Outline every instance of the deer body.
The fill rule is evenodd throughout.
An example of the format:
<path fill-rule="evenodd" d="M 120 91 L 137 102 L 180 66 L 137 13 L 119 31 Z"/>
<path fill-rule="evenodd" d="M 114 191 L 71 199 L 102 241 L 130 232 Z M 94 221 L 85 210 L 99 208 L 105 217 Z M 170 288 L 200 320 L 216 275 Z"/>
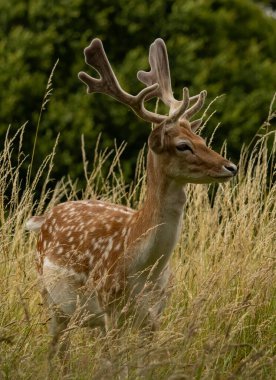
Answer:
<path fill-rule="evenodd" d="M 156 126 L 150 134 L 148 141 L 147 174 L 147 189 L 144 204 L 138 211 L 122 206 L 94 200 L 67 202 L 56 206 L 45 216 L 31 218 L 26 226 L 32 230 L 40 231 L 37 247 L 38 255 L 38 268 L 44 289 L 43 293 L 53 311 L 51 323 L 51 330 L 53 337 L 50 356 L 54 355 L 59 337 L 65 329 L 70 319 L 75 316 L 82 326 L 99 327 L 105 332 L 108 327 L 109 319 L 116 322 L 130 314 L 134 314 L 134 325 L 140 327 L 146 325 L 154 328 L 165 303 L 165 295 L 169 277 L 169 261 L 180 234 L 185 200 L 185 184 L 192 183 L 226 182 L 236 174 L 236 166 L 206 146 L 205 141 L 194 133 L 202 120 L 189 121 L 190 117 L 203 106 L 206 91 L 190 98 L 187 88 L 183 88 L 183 101 L 174 99 L 171 87 L 167 54 L 164 42 L 158 38 L 151 46 L 149 57 L 151 68 L 150 72 L 139 72 L 137 78 L 147 86 L 138 95 L 133 96 L 122 90 L 111 68 L 100 41 L 95 39 L 85 51 L 86 61 L 100 73 L 100 79 L 95 79 L 84 73 L 79 74 L 80 79 L 88 85 L 88 92 L 103 92 L 131 107 L 144 120 L 153 122 Z M 153 97 L 158 97 L 170 108 L 168 117 L 145 110 L 144 102 Z"/>
<path fill-rule="evenodd" d="M 146 283 L 157 282 L 161 292 L 166 288 L 168 277 L 168 262 L 177 241 L 181 228 L 185 195 L 183 187 L 171 183 L 167 185 L 165 179 L 158 176 L 158 184 L 152 178 L 149 183 L 148 192 L 143 207 L 138 211 L 122 206 L 99 201 L 76 201 L 63 203 L 53 208 L 43 221 L 38 242 L 38 271 L 42 275 L 45 288 L 55 304 L 59 305 L 65 314 L 72 316 L 76 310 L 79 291 L 96 292 L 97 296 L 97 310 L 103 313 L 114 312 L 111 305 L 117 307 L 116 299 L 123 292 L 133 296 L 145 292 L 144 287 Z M 88 299 L 84 297 L 83 303 L 87 302 L 84 310 L 95 316 L 94 303 L 90 311 Z M 61 283 L 71 283 L 61 292 Z M 149 168 L 149 177 L 154 178 L 151 173 Z M 125 302 L 130 301 L 125 297 Z"/>

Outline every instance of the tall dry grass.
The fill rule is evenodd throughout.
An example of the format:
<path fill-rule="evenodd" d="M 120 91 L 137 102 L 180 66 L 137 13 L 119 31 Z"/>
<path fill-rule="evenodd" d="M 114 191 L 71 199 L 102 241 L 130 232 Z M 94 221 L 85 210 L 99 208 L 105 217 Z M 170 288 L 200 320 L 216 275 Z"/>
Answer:
<path fill-rule="evenodd" d="M 125 326 L 114 336 L 103 337 L 95 330 L 80 329 L 72 323 L 69 328 L 72 339 L 70 367 L 67 379 L 114 379 L 122 375 L 122 369 L 128 369 L 128 379 L 276 379 L 276 293 L 275 252 L 276 188 L 272 178 L 275 173 L 275 157 L 276 141 L 271 132 L 259 138 L 250 154 L 242 151 L 238 177 L 229 183 L 220 185 L 213 193 L 208 186 L 192 185 L 187 187 L 187 203 L 183 231 L 172 260 L 174 277 L 170 300 L 162 317 L 160 329 L 151 340 Z M 24 156 L 21 149 L 24 132 L 23 126 L 16 136 L 6 138 L 5 147 L 0 156 L 0 217 L 1 227 L 0 274 L 1 278 L 0 299 L 0 379 L 43 379 L 47 377 L 47 346 L 49 339 L 46 327 L 48 316 L 41 304 L 34 261 L 36 235 L 25 232 L 24 225 L 27 218 L 35 212 L 39 213 L 64 199 L 77 199 L 77 187 L 69 180 L 62 180 L 51 193 L 47 187 L 53 162 L 54 153 L 46 158 L 33 182 L 20 183 L 20 172 Z M 98 197 L 137 206 L 143 198 L 145 182 L 143 154 L 139 157 L 135 182 L 127 189 L 120 166 L 120 157 L 123 147 L 114 148 L 114 152 L 100 152 L 98 144 L 91 172 L 83 148 L 84 170 L 87 185 L 82 197 Z M 45 171 L 49 174 L 39 197 L 34 197 L 41 175 Z M 51 379 L 63 379 L 61 363 L 57 359 Z M 102 169 L 109 155 L 114 157 L 110 170 L 106 172 Z M 106 345 L 111 346 L 111 362 L 104 361 Z M 17 150 L 18 160 L 16 164 L 12 158 Z M 267 146 L 269 138 L 273 147 L 268 150 Z"/>

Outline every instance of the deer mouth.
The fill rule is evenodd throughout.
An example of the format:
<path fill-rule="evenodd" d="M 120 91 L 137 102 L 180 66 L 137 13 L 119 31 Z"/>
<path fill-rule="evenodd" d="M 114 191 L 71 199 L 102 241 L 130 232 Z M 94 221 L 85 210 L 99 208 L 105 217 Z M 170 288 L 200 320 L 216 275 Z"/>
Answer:
<path fill-rule="evenodd" d="M 211 175 L 212 178 L 216 181 L 221 182 L 225 182 L 229 180 L 234 177 L 237 173 L 237 166 L 230 162 L 225 165 L 222 166 L 222 172 L 218 175 Z"/>
<path fill-rule="evenodd" d="M 222 175 L 210 176 L 210 180 L 211 178 L 212 182 L 216 182 L 221 183 L 226 182 L 232 179 L 235 175 L 236 174 L 224 174 Z"/>
<path fill-rule="evenodd" d="M 235 176 L 231 175 L 227 175 L 229 176 L 224 175 L 224 176 L 213 177 L 215 182 L 222 183 L 226 182 L 230 180 Z"/>

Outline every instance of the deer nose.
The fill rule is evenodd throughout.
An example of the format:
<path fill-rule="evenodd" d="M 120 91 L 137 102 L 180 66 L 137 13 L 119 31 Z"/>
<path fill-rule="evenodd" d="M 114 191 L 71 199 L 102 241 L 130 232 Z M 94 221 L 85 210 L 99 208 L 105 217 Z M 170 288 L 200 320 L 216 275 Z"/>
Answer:
<path fill-rule="evenodd" d="M 228 163 L 228 164 L 223 166 L 225 170 L 226 170 L 232 174 L 234 176 L 236 175 L 237 171 L 237 167 L 236 165 L 232 163 Z"/>

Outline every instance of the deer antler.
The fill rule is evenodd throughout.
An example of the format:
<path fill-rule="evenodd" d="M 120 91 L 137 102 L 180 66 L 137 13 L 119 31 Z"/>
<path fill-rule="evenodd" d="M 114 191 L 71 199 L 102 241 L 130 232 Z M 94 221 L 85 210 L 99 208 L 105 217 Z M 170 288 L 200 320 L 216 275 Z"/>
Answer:
<path fill-rule="evenodd" d="M 150 46 L 149 57 L 149 61 L 151 69 L 149 72 L 139 71 L 137 74 L 138 79 L 143 83 L 150 87 L 155 83 L 159 83 L 159 87 L 156 90 L 157 96 L 170 108 L 168 121 L 173 121 L 180 119 L 185 119 L 189 120 L 193 115 L 201 109 L 204 103 L 207 94 L 206 90 L 197 95 L 189 98 L 189 93 L 187 88 L 183 88 L 183 100 L 179 101 L 174 98 L 171 83 L 169 63 L 166 46 L 164 42 L 160 37 Z M 192 122 L 191 127 L 195 126 L 198 127 L 202 120 L 200 119 Z M 189 109 L 190 102 L 195 100 L 195 102 Z M 152 94 L 147 94 L 147 99 L 149 99 Z"/>
<path fill-rule="evenodd" d="M 132 95 L 124 91 L 121 87 L 114 73 L 104 50 L 101 40 L 96 38 L 92 40 L 91 44 L 84 50 L 85 59 L 86 63 L 96 69 L 100 75 L 100 79 L 93 78 L 85 72 L 80 72 L 78 75 L 79 79 L 87 85 L 87 92 L 90 93 L 97 92 L 106 94 L 112 97 L 131 108 L 137 115 L 146 121 L 158 124 L 162 123 L 167 117 L 147 110 L 144 105 L 145 100 L 157 96 L 157 92 L 159 86 L 156 82 L 151 84 L 142 90 L 135 96 Z"/>

